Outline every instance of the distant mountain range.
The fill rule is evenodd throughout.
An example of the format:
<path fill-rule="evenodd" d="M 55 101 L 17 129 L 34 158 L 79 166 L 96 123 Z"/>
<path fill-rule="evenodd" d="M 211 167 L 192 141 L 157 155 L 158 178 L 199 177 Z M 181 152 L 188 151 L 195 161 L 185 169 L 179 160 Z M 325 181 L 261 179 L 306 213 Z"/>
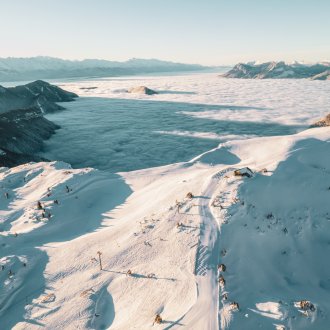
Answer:
<path fill-rule="evenodd" d="M 293 78 L 297 79 L 304 78 L 310 78 L 314 80 L 330 80 L 330 63 L 326 62 L 319 63 L 311 65 L 302 64 L 296 62 L 292 64 L 287 64 L 282 61 L 280 62 L 270 62 L 259 64 L 251 63 L 243 64 L 245 63 L 240 63 L 236 65 L 229 71 L 221 76 L 229 78 L 259 79 L 276 79 Z"/>
<path fill-rule="evenodd" d="M 155 59 L 131 59 L 125 62 L 121 62 L 93 59 L 88 59 L 80 61 L 65 60 L 57 58 L 47 57 L 33 57 L 31 58 L 0 58 L 0 81 L 22 81 L 42 79 L 80 78 L 81 77 L 96 77 L 117 76 L 143 74 L 158 72 L 164 72 L 191 71 L 204 70 L 210 68 L 195 64 L 185 64 L 159 60 Z"/>

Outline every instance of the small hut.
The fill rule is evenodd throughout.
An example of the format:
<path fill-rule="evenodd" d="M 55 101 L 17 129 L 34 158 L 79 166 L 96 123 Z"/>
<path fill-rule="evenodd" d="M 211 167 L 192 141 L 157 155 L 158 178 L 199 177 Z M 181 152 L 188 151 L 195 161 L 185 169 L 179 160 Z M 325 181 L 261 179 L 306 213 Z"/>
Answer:
<path fill-rule="evenodd" d="M 234 175 L 237 176 L 246 177 L 251 178 L 253 176 L 253 172 L 249 167 L 245 167 L 234 171 Z"/>

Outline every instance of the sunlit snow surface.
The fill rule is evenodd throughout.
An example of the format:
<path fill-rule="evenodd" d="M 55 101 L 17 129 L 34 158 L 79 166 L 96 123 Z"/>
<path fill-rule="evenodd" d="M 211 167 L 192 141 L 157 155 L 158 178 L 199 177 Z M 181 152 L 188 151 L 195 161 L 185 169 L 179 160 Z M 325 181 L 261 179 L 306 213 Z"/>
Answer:
<path fill-rule="evenodd" d="M 203 152 L 215 147 L 222 142 L 230 140 L 253 137 L 291 134 L 303 129 L 315 120 L 320 118 L 330 111 L 330 82 L 303 80 L 246 80 L 221 78 L 214 74 L 203 74 L 176 76 L 113 78 L 64 82 L 57 82 L 63 88 L 77 93 L 82 97 L 75 102 L 65 104 L 67 111 L 49 115 L 49 119 L 61 125 L 61 129 L 47 142 L 43 156 L 50 159 L 60 159 L 70 163 L 75 167 L 84 167 L 89 166 L 114 172 L 146 168 L 188 160 Z M 122 90 L 141 85 L 146 86 L 159 92 L 159 94 L 150 96 L 146 95 L 126 93 Z"/>

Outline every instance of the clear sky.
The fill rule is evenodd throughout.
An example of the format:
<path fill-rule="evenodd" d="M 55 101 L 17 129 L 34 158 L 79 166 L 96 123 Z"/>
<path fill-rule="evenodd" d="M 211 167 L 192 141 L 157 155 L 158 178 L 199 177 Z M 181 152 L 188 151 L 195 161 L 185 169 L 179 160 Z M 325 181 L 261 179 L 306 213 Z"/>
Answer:
<path fill-rule="evenodd" d="M 199 63 L 209 65 L 234 64 L 241 61 L 260 60 L 294 60 L 317 61 L 330 59 L 330 0 L 0 0 L 0 57 L 26 57 L 42 55 L 73 59 L 96 58 L 114 60 L 126 60 L 133 57 L 140 58 L 154 58 L 189 63 Z"/>

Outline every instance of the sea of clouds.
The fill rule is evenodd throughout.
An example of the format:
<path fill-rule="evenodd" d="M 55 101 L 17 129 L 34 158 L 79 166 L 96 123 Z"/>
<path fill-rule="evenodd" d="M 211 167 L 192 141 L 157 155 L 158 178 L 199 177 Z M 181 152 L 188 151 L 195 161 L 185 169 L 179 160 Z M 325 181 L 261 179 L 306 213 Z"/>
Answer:
<path fill-rule="evenodd" d="M 208 73 L 195 75 L 116 78 L 62 82 L 57 82 L 62 88 L 78 93 L 81 97 L 77 101 L 64 105 L 68 110 L 48 115 L 49 119 L 57 123 L 62 127 L 46 144 L 42 155 L 50 159 L 59 159 L 70 163 L 75 167 L 93 167 L 114 172 L 140 169 L 188 160 L 226 141 L 236 139 L 244 139 L 256 136 L 265 136 L 291 134 L 304 129 L 312 122 L 330 112 L 330 82 L 303 80 L 245 80 L 221 78 L 215 74 Z M 123 91 L 142 84 L 160 93 L 152 96 L 127 93 Z"/>

